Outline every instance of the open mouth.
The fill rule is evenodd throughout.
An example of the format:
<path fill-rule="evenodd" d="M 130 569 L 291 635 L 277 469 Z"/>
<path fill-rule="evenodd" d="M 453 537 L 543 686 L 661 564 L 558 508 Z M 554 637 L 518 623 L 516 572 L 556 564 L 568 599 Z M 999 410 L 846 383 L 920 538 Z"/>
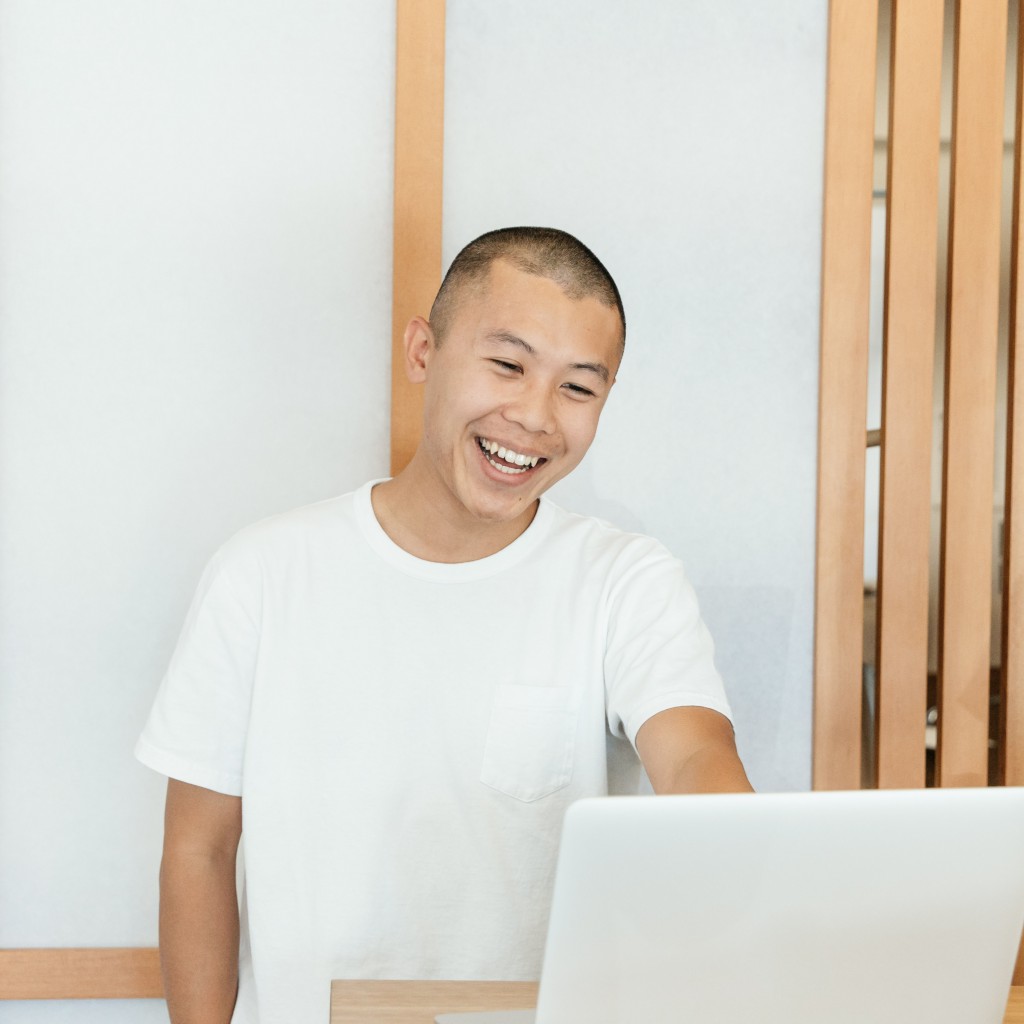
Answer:
<path fill-rule="evenodd" d="M 547 460 L 539 456 L 529 456 L 504 447 L 495 442 L 482 437 L 477 437 L 477 443 L 481 451 L 491 466 L 507 475 L 521 475 L 527 473 Z"/>

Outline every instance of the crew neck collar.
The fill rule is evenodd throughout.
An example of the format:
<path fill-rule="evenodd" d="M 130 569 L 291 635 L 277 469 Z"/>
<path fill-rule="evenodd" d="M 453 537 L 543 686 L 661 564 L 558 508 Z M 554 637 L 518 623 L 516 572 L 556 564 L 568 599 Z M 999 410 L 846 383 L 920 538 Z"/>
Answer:
<path fill-rule="evenodd" d="M 553 506 L 541 495 L 536 514 L 527 529 L 508 545 L 491 555 L 468 562 L 451 563 L 435 562 L 419 558 L 397 545 L 382 528 L 374 513 L 371 496 L 372 488 L 388 478 L 370 480 L 355 492 L 354 501 L 357 520 L 365 539 L 377 555 L 390 565 L 408 575 L 436 582 L 462 583 L 482 579 L 503 571 L 517 564 L 538 547 L 548 533 Z"/>

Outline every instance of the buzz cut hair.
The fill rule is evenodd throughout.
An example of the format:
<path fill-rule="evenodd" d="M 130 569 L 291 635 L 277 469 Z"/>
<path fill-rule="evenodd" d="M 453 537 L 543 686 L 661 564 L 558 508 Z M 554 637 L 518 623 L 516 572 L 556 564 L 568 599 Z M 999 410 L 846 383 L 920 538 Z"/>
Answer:
<path fill-rule="evenodd" d="M 574 236 L 559 229 L 527 226 L 503 228 L 487 232 L 469 243 L 459 252 L 450 266 L 433 303 L 429 318 L 436 344 L 440 345 L 450 327 L 462 298 L 467 290 L 484 287 L 492 263 L 499 259 L 526 273 L 546 278 L 556 283 L 567 297 L 576 301 L 592 296 L 618 313 L 622 329 L 621 344 L 625 344 L 626 322 L 620 294 L 612 276 L 594 253 Z"/>

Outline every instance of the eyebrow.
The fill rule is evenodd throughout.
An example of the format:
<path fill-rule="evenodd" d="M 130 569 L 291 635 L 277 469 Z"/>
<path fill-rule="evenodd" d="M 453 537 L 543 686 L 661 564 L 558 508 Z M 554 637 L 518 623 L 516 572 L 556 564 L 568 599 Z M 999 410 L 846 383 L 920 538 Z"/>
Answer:
<path fill-rule="evenodd" d="M 535 350 L 528 342 L 511 332 L 504 330 L 496 330 L 486 335 L 484 340 L 499 343 L 512 345 L 523 350 L 528 354 L 535 355 Z M 609 369 L 601 363 L 582 362 L 570 364 L 570 369 L 592 372 L 600 378 L 603 383 L 607 384 L 610 377 Z"/>

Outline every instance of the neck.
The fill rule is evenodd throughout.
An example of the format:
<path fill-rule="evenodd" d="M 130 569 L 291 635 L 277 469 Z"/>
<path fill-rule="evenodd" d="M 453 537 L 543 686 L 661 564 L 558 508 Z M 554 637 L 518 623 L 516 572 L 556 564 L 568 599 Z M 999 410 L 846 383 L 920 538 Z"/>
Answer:
<path fill-rule="evenodd" d="M 391 480 L 374 487 L 371 496 L 373 511 L 381 527 L 393 542 L 412 555 L 428 561 L 450 563 L 474 561 L 489 556 L 506 547 L 521 535 L 532 522 L 538 507 L 537 500 L 513 520 L 505 522 L 485 521 L 470 515 L 445 487 L 434 482 L 433 476 L 423 473 L 418 452 L 407 467 Z"/>

